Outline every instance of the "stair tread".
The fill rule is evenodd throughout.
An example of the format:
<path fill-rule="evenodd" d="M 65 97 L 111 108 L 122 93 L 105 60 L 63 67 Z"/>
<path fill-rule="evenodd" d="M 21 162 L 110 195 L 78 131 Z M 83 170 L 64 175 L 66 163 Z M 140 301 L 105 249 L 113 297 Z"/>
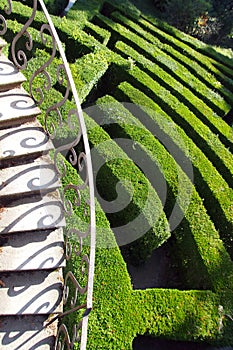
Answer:
<path fill-rule="evenodd" d="M 12 90 L 8 91 L 0 92 L 0 101 L 1 106 L 0 113 L 0 126 L 3 127 L 12 126 L 18 123 L 18 124 L 29 120 L 36 117 L 41 113 L 40 109 L 36 106 L 35 102 L 23 88 L 13 88 Z M 1 55 L 0 57 L 0 80 L 2 80 L 0 84 L 0 91 L 1 91 L 1 84 L 4 84 L 1 74 Z"/>
<path fill-rule="evenodd" d="M 51 228 L 56 228 L 65 226 L 64 211 L 63 206 L 61 202 L 58 190 L 53 192 L 49 193 L 42 197 L 37 196 L 26 198 L 14 200 L 6 206 L 0 208 L 0 234 L 6 234 L 16 232 L 39 230 L 43 230 Z"/>
<path fill-rule="evenodd" d="M 20 85 L 22 83 L 26 81 L 26 80 L 25 76 L 21 73 L 7 57 L 1 53 L 0 58 L 0 91 L 5 91 Z"/>
<path fill-rule="evenodd" d="M 55 340 L 57 329 L 57 321 L 46 327 L 46 325 L 48 322 L 46 315 L 28 315 L 24 316 L 6 316 L 0 317 L 0 347 L 4 347 L 5 350 L 19 349 L 20 350 L 27 349 L 34 350 L 38 349 L 43 350 L 49 350 L 54 349 L 55 344 Z"/>
<path fill-rule="evenodd" d="M 25 232 L 2 236 L 0 238 L 0 271 L 20 271 L 24 270 L 47 269 L 56 268 L 65 266 L 64 251 L 64 241 L 62 228 L 58 229 L 41 231 L 37 232 Z"/>
<path fill-rule="evenodd" d="M 42 156 L 31 162 L 26 164 L 18 165 L 6 168 L 0 170 L 0 199 L 4 197 L 5 198 L 12 196 L 17 196 L 21 195 L 28 194 L 42 193 L 57 189 L 60 185 L 60 182 L 58 178 L 53 164 L 51 159 L 48 155 L 46 156 Z"/>
<path fill-rule="evenodd" d="M 52 142 L 46 134 L 41 124 L 37 121 L 31 121 L 16 127 L 11 128 L 7 129 L 0 129 L 0 160 L 7 160 L 18 157 L 27 156 L 32 156 L 38 154 L 46 153 L 54 148 Z"/>
<path fill-rule="evenodd" d="M 0 315 L 46 314 L 57 313 L 62 313 L 63 281 L 61 268 L 53 271 L 41 270 L 30 271 L 30 273 L 22 271 L 23 272 L 11 272 L 1 273 L 1 278 L 0 282 L 1 286 L 0 291 Z"/>

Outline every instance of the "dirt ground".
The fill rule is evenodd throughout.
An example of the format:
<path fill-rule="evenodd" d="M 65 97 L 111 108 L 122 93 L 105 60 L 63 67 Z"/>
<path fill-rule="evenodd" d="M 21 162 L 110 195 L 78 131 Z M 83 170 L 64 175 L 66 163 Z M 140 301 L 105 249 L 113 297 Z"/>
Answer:
<path fill-rule="evenodd" d="M 135 266 L 131 264 L 129 259 L 124 256 L 127 266 L 128 271 L 130 275 L 133 288 L 134 289 L 159 288 L 172 288 L 183 289 L 184 284 L 180 275 L 179 276 L 178 267 L 172 263 L 171 251 L 169 242 L 167 242 L 153 252 L 151 257 L 143 264 L 139 266 Z"/>

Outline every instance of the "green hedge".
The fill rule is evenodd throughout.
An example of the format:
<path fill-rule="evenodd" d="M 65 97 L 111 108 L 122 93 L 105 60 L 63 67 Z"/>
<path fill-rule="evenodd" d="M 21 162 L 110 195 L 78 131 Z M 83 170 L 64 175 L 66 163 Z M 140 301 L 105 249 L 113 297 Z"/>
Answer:
<path fill-rule="evenodd" d="M 131 30 L 138 35 L 143 38 L 150 43 L 157 46 L 169 56 L 171 56 L 174 60 L 178 61 L 190 71 L 196 77 L 203 83 L 209 86 L 209 88 L 220 93 L 220 95 L 223 95 L 229 103 L 233 103 L 233 97 L 232 92 L 228 90 L 218 81 L 216 81 L 216 78 L 210 74 L 206 74 L 206 69 L 213 73 L 217 73 L 216 77 L 221 79 L 222 82 L 228 81 L 229 84 L 232 88 L 233 80 L 233 73 L 230 79 L 224 75 L 224 70 L 225 66 L 221 67 L 217 69 L 213 66 L 210 59 L 203 55 L 193 51 L 191 48 L 181 42 L 180 42 L 173 37 L 167 38 L 166 33 L 160 31 L 159 35 L 156 36 L 154 32 L 150 33 L 150 30 L 148 33 L 148 28 L 143 29 L 141 25 L 141 20 L 138 24 L 121 15 L 119 12 L 115 12 L 111 14 L 111 18 Z M 201 67 L 205 62 L 205 68 Z"/>
<path fill-rule="evenodd" d="M 204 271 L 202 264 L 205 264 L 212 282 L 216 289 L 225 287 L 226 282 L 223 277 L 225 269 L 231 267 L 231 263 L 229 257 L 224 252 L 219 255 L 219 251 L 223 251 L 222 243 L 216 230 L 205 210 L 202 199 L 200 198 L 190 180 L 166 149 L 163 144 L 165 137 L 161 140 L 157 140 L 157 133 L 153 136 L 129 111 L 113 98 L 109 96 L 105 96 L 96 102 L 101 111 L 101 118 L 107 121 L 106 126 L 112 137 L 123 138 L 129 138 L 133 140 L 138 148 L 142 150 L 142 155 L 143 159 L 150 158 L 159 168 L 166 180 L 169 188 L 167 196 L 167 203 L 174 203 L 174 197 L 179 208 L 176 213 L 180 212 L 183 219 L 175 232 L 178 241 L 182 239 L 182 244 L 180 252 L 183 262 L 189 258 L 189 273 L 193 271 L 190 282 L 190 286 L 197 284 L 197 280 L 194 280 L 200 278 L 203 285 L 208 285 L 208 277 Z M 174 131 L 176 127 L 171 121 L 167 122 L 162 117 L 160 124 L 163 123 L 163 130 L 167 138 L 174 139 L 176 133 Z M 143 102 L 143 94 L 124 83 L 118 87 L 127 90 L 129 95 L 133 95 L 135 100 Z M 219 260 L 224 261 L 223 268 L 217 277 L 216 270 Z M 201 241 L 198 243 L 192 242 L 192 237 Z M 177 133 L 181 138 L 182 143 L 182 134 L 177 131 Z M 196 243 L 199 251 L 195 254 L 196 250 Z M 231 288 L 231 283 L 227 288 Z M 153 114 L 152 110 L 148 113 Z M 128 148 L 124 149 L 127 153 Z M 192 261 L 189 257 L 192 256 Z M 183 160 L 185 162 L 185 155 Z"/>
<path fill-rule="evenodd" d="M 97 50 L 93 53 L 87 54 L 75 61 L 75 63 L 70 65 L 71 70 L 74 81 L 76 86 L 78 90 L 80 101 L 84 102 L 85 99 L 96 86 L 98 82 L 107 70 L 109 65 L 108 58 L 104 50 Z"/>
<path fill-rule="evenodd" d="M 214 48 L 210 46 L 197 39 L 190 36 L 173 27 L 167 23 L 151 16 L 145 16 L 143 13 L 141 17 L 150 22 L 157 27 L 163 31 L 171 35 L 187 44 L 197 51 L 203 53 L 204 55 L 214 59 L 213 64 L 215 60 L 232 69 L 233 65 L 233 64 L 231 59 L 225 56 L 220 54 L 213 49 Z"/>
<path fill-rule="evenodd" d="M 107 45 L 110 38 L 111 34 L 110 32 L 104 29 L 97 26 L 92 23 L 87 21 L 83 30 L 87 33 L 91 35 L 96 38 L 99 42 L 103 43 L 103 45 Z"/>
<path fill-rule="evenodd" d="M 175 79 L 159 67 L 154 65 L 153 63 L 145 58 L 136 51 L 127 45 L 121 42 L 116 42 L 116 48 L 120 54 L 126 57 L 130 57 L 134 60 L 135 64 L 152 77 L 162 86 L 168 90 L 190 109 L 189 110 L 193 113 L 183 113 L 182 118 L 185 122 L 180 122 L 186 132 L 202 150 L 212 162 L 229 184 L 232 182 L 233 169 L 232 158 L 232 153 L 228 150 L 227 150 L 219 139 L 205 124 L 215 119 L 214 113 L 203 101 L 198 98 L 188 89 L 181 84 Z M 225 133 L 229 133 L 232 140 L 233 141 L 232 133 L 230 128 L 224 122 L 221 129 L 225 129 Z"/>
<path fill-rule="evenodd" d="M 88 341 L 87 349 L 100 348 L 107 349 L 114 349 L 115 345 L 120 343 L 125 345 L 128 344 L 128 349 L 130 349 L 130 344 L 132 337 L 131 326 L 125 327 L 125 338 L 119 340 L 122 331 L 122 327 L 125 323 L 130 306 L 132 302 L 131 293 L 131 284 L 129 276 L 127 272 L 126 265 L 123 260 L 108 221 L 97 201 L 96 202 L 96 235 L 97 239 L 96 246 L 95 274 L 94 283 L 94 290 L 93 309 L 89 316 Z M 80 185 L 82 182 L 75 169 L 66 161 L 67 174 L 62 181 L 64 186 L 69 184 Z M 68 225 L 66 229 L 73 226 L 74 222 L 80 222 L 80 219 L 86 221 L 82 207 L 76 207 L 72 216 L 72 221 L 68 217 Z M 80 267 L 78 258 L 73 254 L 71 259 L 66 267 L 67 271 L 71 268 L 76 277 L 80 275 Z M 70 331 L 72 331 L 73 322 L 79 323 L 81 314 L 76 313 L 68 316 L 64 320 L 66 324 L 70 325 Z M 74 202 L 75 198 L 74 192 L 69 191 L 67 198 Z M 82 197 L 88 198 L 88 188 L 82 195 Z M 84 252 L 89 253 L 89 247 L 84 245 Z M 119 315 L 124 318 L 121 322 L 117 322 Z M 79 348 L 77 344 L 76 348 Z"/>
<path fill-rule="evenodd" d="M 142 330 L 137 334 L 145 334 L 174 340 L 187 341 L 193 340 L 198 341 L 205 341 L 210 342 L 221 337 L 218 330 L 219 324 L 218 306 L 220 301 L 219 296 L 209 291 L 185 291 L 154 289 L 149 290 L 135 291 L 133 294 L 134 299 L 137 304 L 136 315 L 139 326 L 137 330 Z M 212 340 L 210 334 L 212 334 Z"/>
<path fill-rule="evenodd" d="M 159 65 L 166 70 L 177 79 L 179 80 L 201 98 L 221 115 L 223 115 L 229 111 L 230 107 L 224 99 L 220 95 L 209 89 L 199 80 L 192 74 L 191 74 L 189 70 L 176 60 L 175 60 L 164 52 L 156 45 L 150 44 L 150 43 L 118 23 L 116 23 L 102 15 L 99 15 L 94 17 L 94 23 L 105 28 L 109 30 L 111 29 L 114 34 L 110 40 L 110 43 L 116 41 L 121 40 L 125 42 Z M 160 42 L 160 46 L 162 45 Z"/>
<path fill-rule="evenodd" d="M 187 276 L 190 287 L 197 279 L 196 271 L 202 271 L 206 284 L 201 287 L 213 287 L 214 291 L 183 291 L 163 289 L 155 289 L 140 291 L 132 291 L 129 275 L 119 249 L 116 245 L 115 239 L 105 215 L 97 202 L 97 243 L 94 294 L 94 308 L 89 317 L 88 349 L 132 349 L 132 342 L 137 334 L 148 334 L 180 340 L 213 341 L 219 340 L 221 344 L 232 344 L 232 323 L 227 317 L 221 318 L 218 309 L 219 305 L 223 306 L 225 314 L 232 315 L 232 263 L 195 189 L 192 193 L 193 207 L 189 208 L 187 220 L 182 223 L 184 230 L 176 230 L 176 247 L 185 269 L 191 267 Z M 114 86 L 114 81 L 119 82 L 127 80 L 139 87 L 150 96 L 156 96 L 152 88 L 147 89 L 151 82 L 143 72 L 140 79 L 138 78 L 139 70 L 135 68 L 132 59 L 124 60 L 103 45 L 107 32 L 88 22 L 100 9 L 102 1 L 78 1 L 65 19 L 52 17 L 64 45 L 75 77 L 79 94 L 83 94 L 83 99 L 106 71 L 110 76 L 107 84 Z M 172 191 L 176 194 L 177 177 L 175 173 L 173 179 L 170 173 L 172 165 L 176 163 L 148 132 L 135 135 L 139 127 L 127 129 L 128 133 L 147 147 L 151 147 L 150 153 L 152 158 L 154 153 L 153 146 L 161 152 L 160 162 L 164 165 L 164 172 L 170 182 L 169 195 L 172 203 L 166 203 L 165 209 L 169 212 L 176 197 L 172 195 Z M 87 116 L 85 116 L 88 132 L 93 144 L 97 148 L 106 138 L 122 157 L 123 153 L 110 139 L 108 135 Z M 219 130 L 219 139 L 231 145 L 232 139 L 230 131 L 219 118 L 209 117 L 209 128 Z M 23 24 L 32 10 L 21 3 L 14 1 L 14 10 L 12 18 Z M 115 0 L 112 4 L 113 9 L 120 6 L 123 11 L 137 20 L 140 14 L 128 2 Z M 45 105 L 42 109 L 43 114 L 49 105 L 62 99 L 60 92 L 53 89 L 46 96 Z M 77 173 L 68 163 L 68 175 L 64 183 L 80 183 Z M 202 153 L 194 150 L 193 142 L 186 140 L 185 145 L 199 159 L 194 159 L 196 166 L 204 159 Z M 144 96 L 127 84 L 126 88 L 133 91 L 129 98 L 135 98 L 135 103 L 145 102 Z M 127 171 L 131 169 L 130 179 L 138 174 L 138 179 L 142 179 L 142 175 L 127 158 Z M 169 133 L 161 116 L 166 120 L 167 114 L 160 110 L 158 122 L 160 126 L 171 138 L 175 136 Z M 219 72 L 221 66 L 215 70 L 224 86 L 232 86 L 231 81 Z M 62 140 L 73 137 L 66 126 L 57 135 Z M 45 20 L 39 11 L 33 26 L 38 29 Z M 85 220 L 80 211 L 76 209 L 74 221 L 79 225 Z M 219 179 L 219 195 L 221 195 L 221 179 L 218 177 L 209 179 L 215 190 Z M 119 36 L 116 28 L 109 41 L 109 46 L 114 45 Z M 161 234 L 165 234 L 167 227 L 166 218 L 162 212 Z M 18 23 L 13 23 L 8 37 L 10 43 L 14 29 L 18 31 Z M 25 74 L 29 76 L 36 63 L 32 59 Z M 76 258 L 72 258 L 74 273 L 80 274 Z M 63 110 L 65 118 L 68 111 L 73 105 L 69 100 Z M 126 96 L 123 82 L 117 91 L 121 95 Z M 115 175 L 124 177 L 123 171 L 114 168 Z M 103 149 L 100 156 L 111 153 L 111 149 Z M 160 202 L 153 188 L 151 198 Z M 231 196 L 226 202 L 225 212 L 228 212 Z M 37 61 L 44 58 L 47 54 L 41 51 Z M 147 99 L 148 106 L 157 109 L 151 100 Z M 152 215 L 153 202 L 146 213 Z M 177 107 L 180 113 L 186 113 L 187 109 Z M 181 176 L 188 182 L 184 173 L 179 169 Z M 150 187 L 149 181 L 143 178 L 144 184 Z M 227 190 L 221 201 L 221 206 L 227 196 Z M 213 81 L 213 76 L 209 77 L 208 87 Z M 223 331 L 219 330 L 221 319 L 223 323 Z M 190 48 L 196 42 L 190 38 Z M 218 156 L 224 155 L 220 146 Z M 228 228 L 224 227 L 222 233 L 227 233 Z M 179 139 L 172 138 L 179 146 Z M 89 36 L 87 27 L 93 30 Z M 194 212 L 195 205 L 201 211 Z M 138 195 L 140 190 L 142 184 L 138 184 Z M 207 48 L 204 44 L 198 51 Z M 79 64 L 82 68 L 79 73 L 77 68 Z M 106 245 L 113 249 L 100 248 Z M 214 151 L 220 144 L 218 139 Z M 205 176 L 210 168 L 208 163 Z M 209 60 L 213 66 L 217 62 Z M 124 39 L 128 44 L 133 41 Z M 167 102 L 163 102 L 163 106 L 167 107 Z M 181 138 L 186 137 L 181 131 Z M 173 107 L 170 111 L 174 117 Z M 151 230 L 153 240 L 155 234 Z M 211 236 L 207 236 L 207 232 L 211 232 Z M 145 109 L 149 116 L 151 112 Z M 206 181 L 204 190 L 208 187 Z M 192 258 L 195 253 L 196 261 Z M 219 62 L 222 56 L 218 55 Z M 210 127 L 213 122 L 214 128 Z"/>
<path fill-rule="evenodd" d="M 220 336 L 218 332 L 219 320 L 218 307 L 220 303 L 219 296 L 209 291 L 204 292 L 198 291 L 185 291 L 159 289 L 140 291 L 133 291 L 127 270 L 118 247 L 114 245 L 115 239 L 104 214 L 97 203 L 96 217 L 97 231 L 97 243 L 95 269 L 93 309 L 89 317 L 88 342 L 87 349 L 97 348 L 114 350 L 119 348 L 132 349 L 132 342 L 135 336 L 147 332 L 155 336 L 161 336 L 184 340 L 207 340 L 212 341 Z M 82 183 L 76 172 L 67 162 L 67 177 L 63 179 L 63 186 L 69 183 L 78 184 Z M 74 274 L 79 275 L 80 269 L 75 256 L 73 256 L 70 262 Z M 79 223 L 80 218 L 84 220 L 82 208 L 77 208 L 75 214 Z M 69 317 L 68 323 L 72 322 L 73 315 Z M 111 249 L 103 248 L 106 243 Z M 77 313 L 77 322 L 81 319 Z M 182 329 L 179 324 L 183 324 Z M 87 117 L 87 126 L 89 120 Z"/>
<path fill-rule="evenodd" d="M 221 295 L 208 291 L 183 291 L 163 289 L 152 289 L 132 291 L 130 280 L 125 264 L 118 248 L 107 249 L 97 245 L 96 253 L 93 309 L 89 317 L 88 342 L 87 349 L 97 348 L 102 349 L 132 349 L 132 343 L 137 334 L 147 334 L 185 341 L 191 340 L 215 342 L 219 340 L 221 345 L 231 343 L 232 335 L 230 325 L 224 318 L 224 341 L 219 330 L 221 316 L 218 311 L 219 305 L 223 305 L 224 312 L 230 312 L 229 300 L 222 299 Z M 114 241 L 114 236 L 104 215 L 97 203 L 97 242 Z M 79 184 L 80 180 L 72 167 L 67 163 L 69 176 L 62 181 L 64 185 L 70 183 Z M 219 254 L 224 254 L 224 250 L 219 250 L 218 241 L 213 240 L 215 247 L 210 248 L 212 253 L 218 253 L 213 259 L 217 263 Z M 232 270 L 229 266 L 220 266 L 224 272 L 225 284 Z M 79 274 L 79 268 L 74 255 L 71 261 L 74 274 Z M 207 253 L 208 259 L 205 263 L 214 265 L 208 250 L 202 249 L 202 253 Z M 82 216 L 82 212 L 75 211 L 75 215 Z M 218 271 L 210 270 L 212 277 Z"/>
<path fill-rule="evenodd" d="M 183 291 L 163 289 L 138 290 L 133 291 L 126 267 L 119 250 L 116 246 L 111 249 L 102 248 L 97 243 L 95 268 L 94 291 L 93 309 L 89 316 L 88 340 L 87 349 L 108 349 L 112 350 L 119 349 L 132 349 L 132 341 L 137 334 L 148 334 L 181 340 L 212 341 L 221 340 L 222 336 L 219 332 L 220 317 L 218 311 L 218 306 L 222 304 L 226 312 L 226 303 L 221 300 L 219 295 L 209 291 Z M 114 243 L 114 236 L 104 215 L 97 203 L 97 242 L 111 239 Z M 64 185 L 69 183 L 80 184 L 80 180 L 73 168 L 67 162 L 68 176 L 62 180 Z M 79 275 L 80 269 L 77 263 L 77 258 L 73 256 L 71 262 L 74 273 Z M 83 212 L 77 208 L 74 215 L 83 218 Z M 80 320 L 77 314 L 77 322 Z M 233 335 L 229 332 L 229 338 Z"/>
<path fill-rule="evenodd" d="M 155 336 L 160 336 L 183 341 L 191 340 L 215 342 L 219 339 L 222 345 L 222 334 L 219 333 L 220 317 L 218 310 L 219 305 L 223 305 L 225 313 L 228 311 L 226 301 L 221 300 L 221 296 L 210 291 L 183 291 L 163 289 L 152 289 L 132 291 L 132 288 L 125 264 L 118 248 L 107 249 L 97 246 L 96 254 L 93 309 L 89 316 L 88 342 L 87 349 L 91 349 L 96 348 L 105 350 L 108 349 L 112 350 L 119 349 L 132 349 L 132 343 L 137 334 L 142 334 L 146 333 Z M 99 207 L 97 207 L 97 237 L 104 235 L 107 240 L 110 236 L 114 241 L 114 237 L 109 227 L 106 218 Z M 63 180 L 64 185 L 71 181 L 75 184 L 81 183 L 76 173 L 67 163 L 69 176 Z M 79 268 L 76 263 L 76 259 L 74 256 L 70 263 L 73 264 L 73 272 L 79 275 Z M 229 331 L 229 334 L 225 334 L 225 343 L 231 340 L 232 335 Z M 227 329 L 226 320 L 224 320 L 224 330 Z M 80 215 L 77 210 L 75 215 Z"/>
<path fill-rule="evenodd" d="M 170 236 L 170 229 L 159 198 L 150 183 L 133 162 L 109 136 L 109 135 L 90 118 L 86 116 L 85 120 L 87 125 L 88 137 L 91 146 L 95 151 L 93 158 L 93 165 L 97 189 L 101 197 L 106 201 L 112 201 L 117 198 L 116 187 L 117 183 L 121 182 L 121 191 L 124 191 L 126 199 L 131 198 L 130 203 L 116 212 L 110 212 L 107 215 L 113 227 L 123 226 L 122 231 L 124 232 L 129 225 L 129 227 L 126 232 L 134 243 L 131 244 L 131 255 L 134 263 L 138 263 L 147 259 L 153 250 L 167 240 Z M 145 234 L 135 241 L 134 237 L 138 237 L 137 234 L 138 230 L 144 231 L 144 227 L 147 228 Z M 126 241 L 129 238 L 119 237 L 122 242 Z M 99 164 L 104 164 L 100 170 L 98 168 Z M 130 225 L 130 222 L 135 222 L 134 226 Z M 139 223 L 136 217 L 140 217 Z"/>
<path fill-rule="evenodd" d="M 194 65 L 196 66 L 196 62 L 211 73 L 217 76 L 219 71 L 224 67 L 219 65 L 219 69 L 215 67 L 215 62 L 208 57 L 203 53 L 194 50 L 192 46 L 187 44 L 175 37 L 172 33 L 170 35 L 164 31 L 151 23 L 142 18 L 138 19 L 138 23 L 146 30 L 157 37 L 163 42 L 172 46 L 181 53 L 188 57 L 194 61 Z M 221 60 L 222 56 L 219 54 L 215 53 L 216 57 Z M 212 75 L 213 80 L 213 87 L 217 81 Z M 211 75 L 208 74 L 209 81 L 211 79 Z M 228 92 L 226 89 L 226 97 Z M 227 58 L 227 64 L 229 61 Z M 229 78 L 226 77 L 228 81 Z M 195 39 L 192 40 L 195 41 Z M 224 68 L 223 71 L 224 74 Z M 223 89 L 224 91 L 224 86 Z"/>
<path fill-rule="evenodd" d="M 178 129 L 181 136 L 181 140 L 176 138 L 174 141 L 183 152 L 188 156 L 194 167 L 194 178 L 196 188 L 202 198 L 205 198 L 204 203 L 212 220 L 221 233 L 221 238 L 225 240 L 227 247 L 232 254 L 232 246 L 231 242 L 232 238 L 232 209 L 233 191 L 227 184 L 208 159 L 196 145 L 185 133 L 181 128 L 177 126 L 177 131 Z M 130 88 L 129 84 L 122 83 L 115 93 L 115 96 L 122 101 L 129 101 L 133 103 L 148 107 L 149 111 L 148 115 L 153 119 L 156 118 L 156 121 L 161 127 L 165 120 L 172 122 L 172 119 L 165 113 L 147 96 L 138 92 L 136 97 L 137 90 Z M 138 71 L 135 67 L 130 73 L 136 79 L 131 82 L 136 85 L 135 80 L 140 81 L 140 88 L 142 84 L 147 88 L 151 88 L 156 95 L 155 83 L 152 79 Z M 167 103 L 172 102 L 172 96 L 167 95 Z M 180 109 L 181 114 L 187 113 L 183 107 Z M 158 94 L 162 87 L 158 86 Z M 142 94 L 144 98 L 139 99 L 140 94 Z M 157 113 L 152 113 L 153 109 Z M 138 114 L 138 118 L 140 118 L 140 114 Z"/>
<path fill-rule="evenodd" d="M 130 280 L 125 264 L 118 248 L 107 249 L 97 246 L 96 253 L 94 291 L 94 300 L 93 309 L 89 317 L 88 342 L 87 349 L 99 348 L 97 349 L 108 349 L 112 350 L 119 349 L 132 349 L 132 341 L 137 334 L 148 334 L 181 340 L 185 340 L 208 341 L 212 342 L 220 339 L 222 345 L 222 336 L 219 332 L 220 317 L 218 311 L 218 305 L 223 305 L 225 313 L 227 312 L 226 301 L 221 300 L 220 296 L 210 291 L 183 291 L 163 289 L 154 289 L 139 291 L 132 291 Z M 114 237 L 109 227 L 106 219 L 100 208 L 97 206 L 97 237 L 105 235 L 106 240 L 111 236 L 114 241 Z M 68 171 L 69 177 L 65 179 L 64 184 L 69 183 L 71 179 L 74 184 L 79 183 L 76 172 L 68 164 Z M 79 269 L 76 263 L 74 256 L 70 263 L 74 263 L 73 272 L 79 275 Z M 226 329 L 226 320 L 224 320 L 224 329 Z M 229 332 L 229 341 L 233 333 Z M 75 215 L 80 215 L 77 211 Z"/>
<path fill-rule="evenodd" d="M 222 68 L 230 76 L 232 76 L 232 70 L 233 64 L 231 59 L 223 55 L 218 52 L 212 47 L 205 44 L 199 40 L 188 35 L 173 27 L 167 23 L 159 19 L 149 15 L 146 15 L 140 11 L 136 7 L 126 3 L 122 4 L 123 0 L 118 0 L 113 3 L 108 0 L 104 2 L 104 9 L 106 14 L 107 13 L 109 17 L 113 11 L 119 11 L 132 20 L 141 24 L 144 20 L 148 23 L 146 26 L 147 28 L 149 24 L 159 29 L 164 33 L 164 37 L 166 37 L 166 34 L 172 36 L 174 41 L 178 40 L 182 43 L 187 44 L 193 52 L 193 48 L 197 53 L 199 52 L 203 54 L 203 57 L 209 61 L 208 65 L 211 66 L 210 62 L 212 62 L 213 67 L 212 67 L 214 71 L 218 72 L 218 67 L 221 71 Z"/>

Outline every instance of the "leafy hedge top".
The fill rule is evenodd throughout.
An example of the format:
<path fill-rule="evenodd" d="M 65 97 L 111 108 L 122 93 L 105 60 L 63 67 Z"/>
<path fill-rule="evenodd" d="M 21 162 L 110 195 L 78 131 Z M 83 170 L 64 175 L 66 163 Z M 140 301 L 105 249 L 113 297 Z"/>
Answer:
<path fill-rule="evenodd" d="M 233 139 L 231 127 L 222 120 L 222 116 L 231 109 L 233 98 L 232 62 L 212 48 L 190 37 L 154 18 L 148 18 L 127 1 L 103 1 L 87 0 L 77 2 L 66 18 L 52 17 L 66 51 L 82 102 L 84 107 L 98 102 L 99 117 L 115 120 L 111 127 L 93 115 L 85 116 L 90 140 L 93 147 L 97 147 L 100 156 L 107 161 L 110 154 L 124 155 L 124 162 L 107 162 L 99 182 L 99 190 L 105 196 L 105 182 L 110 192 L 114 178 L 122 178 L 124 172 L 134 179 L 141 179 L 136 197 L 139 203 L 146 188 L 143 184 L 150 188 L 153 203 L 147 208 L 148 215 L 153 215 L 153 209 L 159 202 L 159 190 L 151 179 L 145 177 L 131 160 L 127 149 L 121 150 L 114 140 L 118 135 L 134 140 L 136 149 L 142 149 L 146 158 L 157 164 L 165 177 L 168 193 L 160 228 L 151 231 L 140 241 L 130 247 L 136 257 L 145 247 L 146 256 L 150 254 L 156 231 L 168 237 L 167 223 L 177 200 L 183 219 L 181 223 L 172 234 L 175 238 L 175 248 L 180 265 L 185 274 L 187 290 L 165 289 L 133 290 L 125 264 L 110 227 L 114 222 L 114 216 L 107 214 L 110 224 L 101 208 L 97 205 L 97 234 L 100 244 L 97 248 L 94 300 L 94 309 L 90 316 L 88 349 L 131 349 L 133 338 L 138 334 L 148 333 L 157 336 L 183 340 L 206 340 L 228 344 L 233 342 L 230 320 L 219 313 L 219 305 L 223 306 L 224 313 L 231 315 L 233 308 L 231 292 L 232 288 L 232 261 L 230 257 L 232 242 L 232 147 Z M 155 125 L 173 143 L 174 151 L 179 149 L 193 163 L 194 183 L 185 171 L 184 163 L 178 161 L 174 154 L 166 149 L 154 132 Z M 19 1 L 14 1 L 14 9 L 9 26 L 7 41 L 11 42 L 13 33 L 25 22 L 32 10 Z M 44 21 L 42 14 L 38 12 L 34 26 L 40 50 L 38 28 Z M 50 101 L 62 98 L 62 86 L 58 92 L 56 84 L 49 97 Z M 122 100 L 141 105 L 139 110 L 132 110 L 121 105 Z M 66 182 L 80 181 L 74 169 L 70 168 Z M 37 61 L 47 57 L 47 53 L 41 50 L 38 58 L 30 61 L 28 73 Z M 188 208 L 182 207 L 186 194 L 191 194 Z M 65 128 L 58 136 L 66 138 L 71 136 Z M 102 248 L 102 242 L 109 241 L 110 249 Z M 124 212 L 118 213 L 117 219 L 124 220 Z M 178 189 L 179 176 L 185 187 Z M 104 149 L 104 141 L 109 141 L 109 149 Z M 177 133 L 172 133 L 169 123 L 173 125 Z M 80 214 L 77 210 L 77 223 L 80 222 Z M 128 220 L 132 214 L 130 208 L 127 213 Z M 202 290 L 193 289 L 199 285 Z M 109 104 L 113 107 L 110 113 Z"/>

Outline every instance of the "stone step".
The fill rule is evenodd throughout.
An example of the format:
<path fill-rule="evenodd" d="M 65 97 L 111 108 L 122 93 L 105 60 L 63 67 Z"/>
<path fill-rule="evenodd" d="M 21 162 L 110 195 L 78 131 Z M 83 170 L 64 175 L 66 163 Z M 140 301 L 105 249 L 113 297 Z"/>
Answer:
<path fill-rule="evenodd" d="M 47 326 L 48 320 L 47 315 L 29 315 L 19 316 L 15 315 L 17 316 L 0 317 L 0 348 L 4 348 L 6 350 L 37 350 L 49 350 L 54 349 L 55 345 L 55 340 L 57 329 L 57 321 Z"/>
<path fill-rule="evenodd" d="M 60 199 L 60 196 L 58 190 L 42 197 L 42 198 L 38 196 L 14 200 L 5 206 L 0 207 L 0 234 L 5 234 L 17 232 L 43 230 L 57 228 L 65 226 L 64 209 Z"/>
<path fill-rule="evenodd" d="M 23 88 L 15 88 L 9 91 L 8 91 L 0 92 L 0 106 L 1 106 L 0 113 L 0 128 L 13 127 L 11 126 L 17 125 L 30 120 L 34 120 L 36 116 L 40 115 L 40 109 L 36 105 L 33 99 L 29 95 Z M 1 76 L 1 59 L 0 62 L 0 81 L 3 80 Z M 0 86 L 0 91 L 1 91 L 1 84 Z"/>
<path fill-rule="evenodd" d="M 0 170 L 0 201 L 6 199 L 11 200 L 12 197 L 16 198 L 22 197 L 26 195 L 32 194 L 30 195 L 42 194 L 56 190 L 61 185 L 56 173 L 53 163 L 50 157 L 48 155 L 42 156 L 33 161 L 29 163 L 14 166 L 3 169 Z"/>
<path fill-rule="evenodd" d="M 65 266 L 64 251 L 64 240 L 62 227 L 61 229 L 16 233 L 9 235 L 0 236 L 0 271 L 16 271 L 41 269 L 51 269 Z"/>
<path fill-rule="evenodd" d="M 0 291 L 0 316 L 11 315 L 20 315 L 62 313 L 63 284 L 62 269 L 58 269 L 53 271 L 48 270 L 40 270 L 20 272 L 11 272 L 1 273 L 1 277 L 0 282 L 1 286 Z"/>
<path fill-rule="evenodd" d="M 10 160 L 14 162 L 23 157 L 24 159 L 27 157 L 34 158 L 43 154 L 47 153 L 54 148 L 52 143 L 46 134 L 43 128 L 38 121 L 32 121 L 27 123 L 26 123 L 19 126 L 7 129 L 0 129 L 0 167 L 2 163 L 3 165 Z"/>
<path fill-rule="evenodd" d="M 0 58 L 0 91 L 5 91 L 18 87 L 24 82 L 27 80 L 24 76 L 14 65 L 6 56 L 1 53 Z"/>

